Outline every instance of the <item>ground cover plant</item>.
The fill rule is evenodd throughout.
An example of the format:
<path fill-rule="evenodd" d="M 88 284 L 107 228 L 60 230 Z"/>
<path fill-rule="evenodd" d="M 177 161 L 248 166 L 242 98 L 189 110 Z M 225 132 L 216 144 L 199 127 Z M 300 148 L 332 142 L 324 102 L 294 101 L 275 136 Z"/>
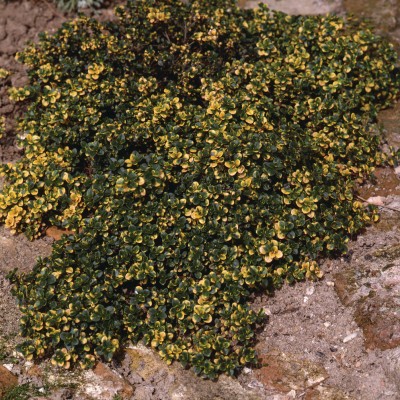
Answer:
<path fill-rule="evenodd" d="M 9 75 L 9 72 L 6 70 L 2 68 L 0 68 L 0 88 L 4 85 L 6 80 Z M 4 116 L 0 116 L 0 139 L 1 139 L 5 131 L 5 118 Z"/>
<path fill-rule="evenodd" d="M 0 167 L 7 182 L 0 195 L 0 219 L 13 233 L 24 232 L 30 240 L 39 237 L 50 224 L 76 232 L 55 243 L 51 257 L 40 259 L 31 274 L 9 274 L 22 314 L 21 333 L 28 338 L 19 349 L 28 358 L 51 356 L 56 365 L 67 367 L 76 363 L 90 368 L 98 357 L 109 361 L 126 340 L 141 341 L 157 350 L 168 363 L 176 360 L 211 379 L 221 373 L 233 374 L 243 365 L 256 362 L 254 347 L 256 325 L 263 323 L 263 314 L 250 308 L 251 295 L 278 287 L 284 282 L 319 277 L 318 257 L 345 250 L 349 238 L 378 216 L 373 208 L 365 208 L 354 194 L 355 185 L 369 177 L 375 166 L 388 160 L 379 147 L 382 138 L 370 127 L 380 109 L 389 105 L 397 95 L 400 82 L 394 49 L 362 24 L 335 16 L 297 17 L 274 12 L 263 6 L 255 10 L 240 10 L 231 0 L 195 1 L 185 4 L 177 0 L 131 1 L 116 10 L 117 22 L 101 23 L 83 16 L 64 25 L 55 35 L 43 34 L 38 45 L 32 45 L 17 56 L 29 69 L 30 85 L 12 89 L 9 96 L 28 105 L 19 129 L 19 144 L 25 151 L 20 161 Z"/>

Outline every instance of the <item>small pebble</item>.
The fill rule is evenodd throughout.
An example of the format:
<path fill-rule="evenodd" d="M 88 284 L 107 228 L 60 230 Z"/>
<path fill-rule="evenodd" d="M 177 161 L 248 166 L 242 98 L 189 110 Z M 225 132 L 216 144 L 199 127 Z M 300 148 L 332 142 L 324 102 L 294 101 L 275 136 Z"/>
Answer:
<path fill-rule="evenodd" d="M 385 198 L 381 196 L 375 196 L 367 199 L 367 202 L 370 204 L 378 206 L 383 206 Z"/>
<path fill-rule="evenodd" d="M 343 339 L 343 343 L 346 343 L 352 340 L 357 337 L 358 333 L 357 335 L 357 332 L 355 332 L 347 336 Z"/>
<path fill-rule="evenodd" d="M 321 376 L 319 377 L 318 377 L 314 379 L 309 378 L 307 381 L 308 386 L 313 386 L 322 382 L 327 379 L 325 378 L 327 377 Z"/>
<path fill-rule="evenodd" d="M 307 296 L 304 296 L 303 301 L 305 303 L 307 303 L 309 299 Z"/>
<path fill-rule="evenodd" d="M 329 322 L 325 322 L 324 325 L 326 328 L 330 327 L 331 325 L 331 323 Z"/>
<path fill-rule="evenodd" d="M 296 397 L 296 392 L 294 389 L 292 390 L 285 395 L 289 398 L 291 398 L 295 399 Z"/>
<path fill-rule="evenodd" d="M 335 285 L 336 284 L 332 281 L 328 281 L 326 282 L 327 286 L 329 286 L 334 287 Z"/>
<path fill-rule="evenodd" d="M 314 286 L 312 286 L 306 289 L 306 293 L 308 296 L 312 296 L 310 295 L 314 294 L 315 290 Z"/>
<path fill-rule="evenodd" d="M 271 310 L 268 308 L 264 307 L 264 311 L 267 316 L 271 316 L 272 314 Z"/>
<path fill-rule="evenodd" d="M 263 389 L 264 387 L 262 383 L 256 380 L 254 380 L 247 384 L 248 387 L 256 389 L 257 388 Z"/>

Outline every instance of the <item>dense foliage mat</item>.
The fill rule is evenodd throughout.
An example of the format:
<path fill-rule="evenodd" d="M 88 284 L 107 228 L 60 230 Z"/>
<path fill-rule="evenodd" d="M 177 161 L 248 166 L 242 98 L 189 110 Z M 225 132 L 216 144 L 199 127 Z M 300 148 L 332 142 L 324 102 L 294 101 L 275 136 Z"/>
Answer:
<path fill-rule="evenodd" d="M 263 313 L 250 309 L 251 294 L 306 278 L 321 277 L 316 259 L 333 251 L 344 252 L 349 238 L 377 216 L 374 210 L 365 208 L 353 195 L 355 184 L 370 176 L 376 165 L 386 160 L 379 150 L 380 138 L 370 127 L 379 109 L 390 104 L 398 92 L 400 80 L 395 68 L 395 51 L 365 26 L 335 16 L 297 17 L 270 11 L 264 5 L 256 10 L 240 10 L 232 0 L 194 1 L 187 5 L 175 0 L 131 1 L 116 10 L 117 21 L 103 24 L 82 16 L 66 24 L 54 35 L 42 34 L 39 45 L 32 45 L 17 56 L 29 69 L 30 85 L 10 91 L 14 101 L 27 101 L 28 108 L 21 125 L 19 142 L 26 152 L 15 165 L 3 165 L 2 172 L 8 182 L 0 195 L 0 219 L 14 232 L 22 231 L 33 240 L 50 224 L 77 232 L 56 242 L 51 257 L 39 260 L 31 274 L 10 276 L 22 313 L 22 334 L 29 338 L 20 348 L 27 358 L 53 355 L 55 364 L 67 366 L 76 362 L 91 367 L 97 357 L 109 360 L 125 340 L 141 341 L 156 349 L 167 362 L 178 360 L 204 376 L 213 377 L 222 372 L 233 374 L 239 367 L 255 361 L 254 342 L 256 324 L 262 323 Z"/>
<path fill-rule="evenodd" d="M 9 72 L 6 70 L 2 68 L 0 68 L 0 90 L 2 89 L 3 85 L 7 84 L 6 83 L 6 80 L 9 75 Z M 5 132 L 6 127 L 5 126 L 5 117 L 0 115 L 0 140 Z"/>

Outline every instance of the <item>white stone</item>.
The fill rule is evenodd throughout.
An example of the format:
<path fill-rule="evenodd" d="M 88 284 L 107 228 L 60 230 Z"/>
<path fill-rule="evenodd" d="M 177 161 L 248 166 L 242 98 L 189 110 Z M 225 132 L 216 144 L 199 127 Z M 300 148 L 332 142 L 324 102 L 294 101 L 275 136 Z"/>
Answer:
<path fill-rule="evenodd" d="M 91 371 L 86 371 L 84 375 L 85 379 L 88 383 L 86 383 L 83 389 L 84 393 L 94 398 L 95 398 L 99 399 L 103 392 L 103 387 L 98 384 L 97 382 L 98 380 L 96 375 L 90 370 Z M 117 391 L 115 391 L 115 396 L 117 393 Z"/>
<path fill-rule="evenodd" d="M 309 299 L 307 296 L 304 296 L 303 301 L 305 303 L 307 303 Z"/>
<path fill-rule="evenodd" d="M 247 367 L 244 367 L 243 369 L 243 373 L 246 374 L 250 374 L 252 371 L 253 370 Z"/>
<path fill-rule="evenodd" d="M 343 339 L 343 343 L 346 343 L 352 340 L 357 337 L 358 333 L 357 332 L 353 332 L 355 333 L 350 334 Z"/>
<path fill-rule="evenodd" d="M 251 381 L 251 382 L 247 384 L 247 386 L 253 389 L 260 389 L 264 388 L 263 384 L 260 382 L 256 380 L 255 380 Z"/>
<path fill-rule="evenodd" d="M 332 281 L 327 281 L 326 284 L 327 286 L 334 287 L 335 285 L 336 284 Z"/>
<path fill-rule="evenodd" d="M 128 348 L 133 350 L 137 350 L 141 352 L 143 352 L 147 354 L 153 354 L 153 351 L 149 348 L 140 343 L 134 345 L 131 343 L 129 343 L 127 347 Z"/>
<path fill-rule="evenodd" d="M 9 363 L 7 364 L 3 364 L 3 365 L 7 370 L 12 371 L 12 370 L 14 366 L 14 364 Z"/>
<path fill-rule="evenodd" d="M 187 388 L 182 385 L 180 385 L 177 390 L 172 393 L 171 398 L 173 400 L 177 400 L 186 399 L 187 397 Z"/>
<path fill-rule="evenodd" d="M 367 200 L 368 203 L 374 205 L 379 206 L 383 206 L 385 202 L 385 197 L 379 196 L 375 196 L 373 197 L 369 197 Z"/>
<path fill-rule="evenodd" d="M 331 323 L 329 322 L 325 322 L 324 325 L 326 328 L 330 327 L 331 325 Z"/>
<path fill-rule="evenodd" d="M 315 386 L 315 385 L 320 383 L 327 379 L 327 378 L 323 376 L 319 376 L 321 377 L 318 377 L 314 379 L 308 379 L 307 382 L 308 386 Z"/>
<path fill-rule="evenodd" d="M 312 287 L 308 287 L 306 290 L 306 294 L 309 296 L 313 295 L 315 291 L 315 290 L 314 286 L 310 286 Z"/>
<path fill-rule="evenodd" d="M 272 314 L 271 310 L 269 308 L 265 307 L 263 309 L 265 313 L 267 316 L 271 316 Z"/>
<path fill-rule="evenodd" d="M 49 374 L 47 377 L 49 383 L 55 383 L 57 380 L 56 376 L 53 374 Z"/>

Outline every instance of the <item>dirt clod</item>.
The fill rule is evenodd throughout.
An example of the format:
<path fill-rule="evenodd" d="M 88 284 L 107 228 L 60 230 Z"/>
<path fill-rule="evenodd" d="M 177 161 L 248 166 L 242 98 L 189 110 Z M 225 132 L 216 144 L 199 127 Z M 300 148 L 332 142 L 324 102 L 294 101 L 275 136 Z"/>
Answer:
<path fill-rule="evenodd" d="M 17 385 L 18 381 L 17 377 L 14 375 L 9 371 L 4 366 L 0 365 L 0 398 L 5 394 L 7 390 Z"/>

